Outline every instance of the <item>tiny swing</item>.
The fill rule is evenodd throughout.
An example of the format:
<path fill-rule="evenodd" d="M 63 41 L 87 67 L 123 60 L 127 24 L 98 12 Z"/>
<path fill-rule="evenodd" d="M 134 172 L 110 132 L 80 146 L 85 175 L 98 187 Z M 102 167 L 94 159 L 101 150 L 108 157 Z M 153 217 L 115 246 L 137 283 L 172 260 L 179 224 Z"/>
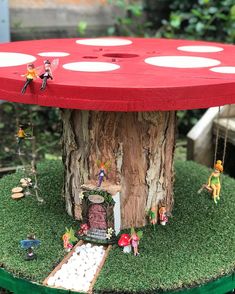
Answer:
<path fill-rule="evenodd" d="M 205 190 L 212 194 L 212 197 L 216 205 L 218 200 L 220 200 L 221 181 L 220 176 L 224 169 L 223 166 L 225 158 L 226 152 L 227 140 L 228 134 L 229 116 L 231 105 L 229 105 L 228 108 L 226 125 L 225 130 L 224 142 L 223 151 L 222 161 L 216 159 L 217 157 L 218 146 L 219 138 L 219 125 L 217 126 L 216 137 L 215 147 L 214 158 L 214 170 L 211 174 L 208 179 L 207 184 L 203 184 L 201 188 L 197 192 L 200 193 L 204 190 Z M 217 120 L 221 119 L 220 118 L 220 106 L 217 117 Z"/>
<path fill-rule="evenodd" d="M 24 140 L 32 140 L 34 136 L 33 133 L 33 126 L 31 116 L 30 119 L 30 123 L 25 124 L 21 123 L 20 124 L 20 120 L 18 112 L 19 112 L 18 107 L 14 105 L 15 109 L 16 117 L 16 130 L 17 148 L 17 153 L 20 157 L 21 156 L 25 154 L 21 153 L 21 147 L 23 144 Z M 30 128 L 30 132 L 28 133 L 25 131 Z M 29 115 L 32 116 L 32 114 Z"/>
<path fill-rule="evenodd" d="M 33 190 L 34 188 L 36 198 L 38 202 L 42 203 L 44 202 L 43 198 L 39 196 L 39 191 L 37 174 L 36 161 L 37 150 L 36 147 L 36 138 L 34 134 L 34 129 L 32 111 L 31 107 L 30 109 L 30 121 L 27 125 L 18 123 L 20 120 L 18 112 L 18 109 L 15 105 L 16 119 L 16 127 L 18 131 L 16 137 L 17 135 L 18 148 L 18 152 L 19 158 L 24 168 L 25 173 L 25 177 L 26 179 L 29 175 L 29 174 L 33 176 L 34 178 L 34 183 Z M 22 143 L 26 138 L 31 141 L 31 153 L 27 154 L 22 153 L 20 148 L 22 144 Z M 31 161 L 30 168 L 28 172 L 26 167 L 29 165 L 27 161 L 28 160 L 24 158 L 28 155 L 31 157 Z M 23 130 L 28 128 L 30 128 L 30 133 L 27 133 Z M 21 135 L 21 138 L 18 136 Z"/>

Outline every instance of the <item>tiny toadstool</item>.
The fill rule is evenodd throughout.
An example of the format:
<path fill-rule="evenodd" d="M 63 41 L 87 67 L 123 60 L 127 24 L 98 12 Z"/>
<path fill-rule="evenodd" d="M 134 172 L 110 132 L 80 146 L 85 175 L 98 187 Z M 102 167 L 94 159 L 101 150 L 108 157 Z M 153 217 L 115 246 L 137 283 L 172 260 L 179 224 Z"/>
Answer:
<path fill-rule="evenodd" d="M 121 247 L 123 247 L 123 252 L 126 253 L 130 253 L 131 251 L 130 236 L 129 234 L 122 234 L 120 237 L 119 241 L 118 239 L 118 245 Z"/>

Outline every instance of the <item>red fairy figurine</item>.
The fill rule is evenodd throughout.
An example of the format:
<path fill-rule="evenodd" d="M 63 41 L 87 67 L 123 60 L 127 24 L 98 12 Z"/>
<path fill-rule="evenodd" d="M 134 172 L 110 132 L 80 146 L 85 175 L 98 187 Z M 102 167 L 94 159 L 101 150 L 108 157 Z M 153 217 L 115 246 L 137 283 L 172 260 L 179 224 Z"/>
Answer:
<path fill-rule="evenodd" d="M 166 206 L 165 208 L 164 206 L 160 208 L 159 211 L 160 224 L 162 225 L 166 225 L 167 221 L 168 223 L 168 218 L 166 210 Z"/>
<path fill-rule="evenodd" d="M 141 231 L 136 232 L 133 226 L 131 229 L 131 234 L 130 241 L 131 245 L 133 248 L 134 254 L 135 256 L 139 255 L 138 249 L 139 241 L 142 237 L 143 236 L 143 232 Z"/>

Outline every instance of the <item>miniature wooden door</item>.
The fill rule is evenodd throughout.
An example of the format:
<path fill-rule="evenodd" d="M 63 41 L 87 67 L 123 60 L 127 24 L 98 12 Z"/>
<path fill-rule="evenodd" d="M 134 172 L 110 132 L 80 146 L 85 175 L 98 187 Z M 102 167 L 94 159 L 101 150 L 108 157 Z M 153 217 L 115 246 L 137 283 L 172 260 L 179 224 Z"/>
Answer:
<path fill-rule="evenodd" d="M 92 204 L 89 209 L 88 216 L 89 224 L 91 229 L 93 228 L 97 229 L 106 230 L 107 228 L 107 222 L 106 211 L 104 207 L 102 205 L 98 204 Z"/>

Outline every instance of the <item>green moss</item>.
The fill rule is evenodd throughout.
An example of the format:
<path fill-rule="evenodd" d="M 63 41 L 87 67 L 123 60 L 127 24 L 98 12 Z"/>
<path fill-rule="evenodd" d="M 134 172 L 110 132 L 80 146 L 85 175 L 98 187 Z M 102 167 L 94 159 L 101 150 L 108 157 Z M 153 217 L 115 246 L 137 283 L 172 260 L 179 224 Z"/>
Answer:
<path fill-rule="evenodd" d="M 197 285 L 234 271 L 235 267 L 235 253 L 234 249 L 235 243 L 235 202 L 234 193 L 235 181 L 229 177 L 223 176 L 221 198 L 220 203 L 216 206 L 207 193 L 197 194 L 197 190 L 206 181 L 210 171 L 206 168 L 191 162 L 178 161 L 175 165 L 176 172 L 175 191 L 175 203 L 173 215 L 167 226 L 157 226 L 156 231 L 149 227 L 145 227 L 143 238 L 140 243 L 140 256 L 136 257 L 131 254 L 127 255 L 122 253 L 122 249 L 115 245 L 111 251 L 96 283 L 95 288 L 96 292 L 123 293 L 128 292 L 154 292 L 158 289 L 164 291 Z M 63 173 L 61 163 L 57 161 L 48 161 L 39 165 L 39 181 L 46 204 L 41 206 L 32 195 L 19 201 L 13 201 L 10 197 L 11 188 L 17 185 L 21 174 L 16 174 L 4 177 L 0 182 L 0 201 L 1 205 L 0 216 L 0 261 L 8 271 L 37 282 L 42 282 L 56 264 L 64 256 L 61 237 L 65 230 L 65 226 L 77 228 L 76 223 L 66 214 L 61 194 Z M 34 232 L 43 244 L 37 249 L 38 261 L 24 262 L 24 252 L 19 245 L 19 241 L 25 237 L 29 232 Z"/>

